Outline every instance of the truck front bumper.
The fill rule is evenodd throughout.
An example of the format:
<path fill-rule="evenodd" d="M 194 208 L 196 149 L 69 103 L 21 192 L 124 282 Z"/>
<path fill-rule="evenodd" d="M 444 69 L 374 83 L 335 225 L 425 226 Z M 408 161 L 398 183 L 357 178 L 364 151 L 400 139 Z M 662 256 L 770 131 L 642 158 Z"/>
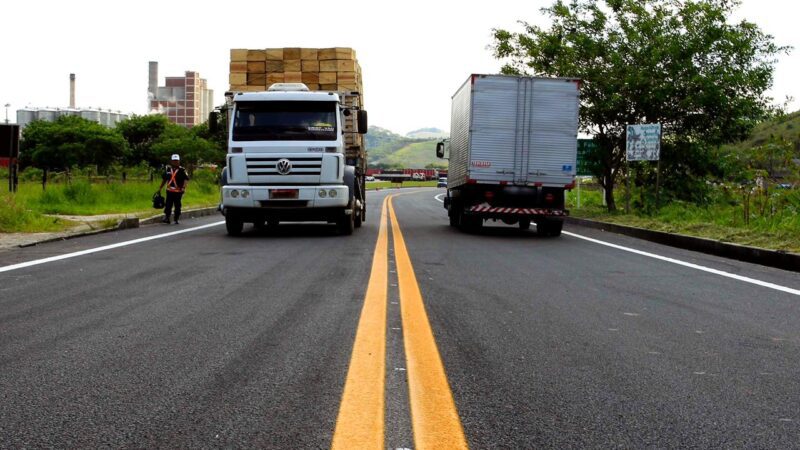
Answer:
<path fill-rule="evenodd" d="M 260 186 L 238 185 L 227 185 L 222 187 L 222 208 L 282 209 L 289 208 L 293 209 L 314 208 L 344 208 L 348 206 L 349 200 L 349 194 L 347 185 L 284 186 Z M 297 190 L 297 198 L 276 198 L 272 191 L 286 191 L 288 190 Z"/>

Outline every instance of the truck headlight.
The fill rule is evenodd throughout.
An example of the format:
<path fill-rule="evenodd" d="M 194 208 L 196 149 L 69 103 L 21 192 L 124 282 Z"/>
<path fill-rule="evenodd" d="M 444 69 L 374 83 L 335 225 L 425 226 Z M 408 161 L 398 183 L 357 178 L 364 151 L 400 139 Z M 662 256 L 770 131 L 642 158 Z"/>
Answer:
<path fill-rule="evenodd" d="M 333 198 L 337 197 L 337 191 L 332 189 L 328 192 L 329 197 Z"/>
<path fill-rule="evenodd" d="M 249 191 L 247 190 L 241 190 L 240 193 L 241 197 L 246 199 L 247 198 L 249 197 Z"/>
<path fill-rule="evenodd" d="M 233 198 L 238 198 L 239 196 L 239 191 L 235 189 L 234 189 L 230 191 L 230 196 Z"/>
<path fill-rule="evenodd" d="M 323 189 L 320 189 L 318 193 L 318 196 L 321 198 L 325 198 L 327 195 L 327 191 Z"/>

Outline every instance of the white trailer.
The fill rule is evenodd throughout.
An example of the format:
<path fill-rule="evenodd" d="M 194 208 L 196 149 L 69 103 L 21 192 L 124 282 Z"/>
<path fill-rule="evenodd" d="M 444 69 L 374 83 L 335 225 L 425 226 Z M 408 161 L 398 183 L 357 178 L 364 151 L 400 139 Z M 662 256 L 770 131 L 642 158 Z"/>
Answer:
<path fill-rule="evenodd" d="M 451 131 L 449 145 L 448 193 L 445 203 L 452 225 L 470 229 L 479 228 L 486 219 L 501 220 L 510 224 L 518 223 L 523 230 L 529 228 L 531 221 L 536 222 L 538 232 L 543 235 L 559 235 L 567 211 L 564 207 L 564 192 L 575 185 L 580 80 L 571 78 L 553 78 L 488 75 L 471 75 L 452 98 Z M 437 145 L 437 156 L 445 157 L 445 144 Z"/>

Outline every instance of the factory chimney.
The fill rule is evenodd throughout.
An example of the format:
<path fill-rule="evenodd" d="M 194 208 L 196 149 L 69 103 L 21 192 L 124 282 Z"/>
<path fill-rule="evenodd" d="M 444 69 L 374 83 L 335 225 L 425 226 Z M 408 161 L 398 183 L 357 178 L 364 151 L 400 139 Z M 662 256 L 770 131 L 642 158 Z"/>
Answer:
<path fill-rule="evenodd" d="M 149 61 L 149 73 L 148 92 L 151 100 L 157 98 L 158 84 L 158 61 Z"/>
<path fill-rule="evenodd" d="M 75 80 L 76 78 L 74 73 L 70 73 L 70 96 L 69 107 L 72 108 L 76 108 L 75 84 Z"/>

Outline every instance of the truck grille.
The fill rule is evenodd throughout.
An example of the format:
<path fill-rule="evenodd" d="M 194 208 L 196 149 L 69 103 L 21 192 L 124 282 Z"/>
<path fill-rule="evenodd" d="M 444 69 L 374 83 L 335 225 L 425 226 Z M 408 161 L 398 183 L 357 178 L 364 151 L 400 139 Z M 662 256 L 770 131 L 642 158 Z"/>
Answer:
<path fill-rule="evenodd" d="M 322 160 L 322 156 L 304 157 L 247 157 L 246 160 L 248 176 L 279 175 L 314 175 L 318 176 L 321 174 Z M 289 160 L 291 167 L 288 173 L 280 173 L 277 166 L 278 162 L 283 159 Z"/>

